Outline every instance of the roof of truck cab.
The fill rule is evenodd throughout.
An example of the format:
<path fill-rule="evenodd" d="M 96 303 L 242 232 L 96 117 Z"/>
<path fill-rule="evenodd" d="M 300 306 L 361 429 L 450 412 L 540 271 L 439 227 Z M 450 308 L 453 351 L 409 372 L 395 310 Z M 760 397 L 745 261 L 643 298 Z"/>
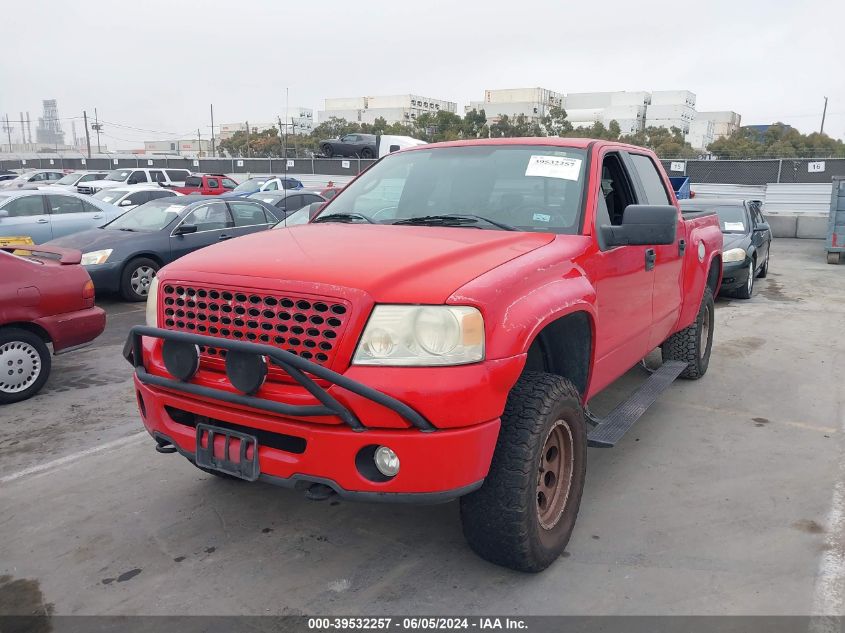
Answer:
<path fill-rule="evenodd" d="M 467 139 L 427 144 L 400 149 L 401 152 L 426 150 L 432 148 L 440 148 L 474 146 L 503 145 L 526 145 L 560 147 L 579 149 L 587 149 L 594 145 L 600 146 L 611 146 L 622 149 L 629 149 L 641 152 L 645 151 L 653 154 L 651 150 L 637 146 L 611 141 L 587 138 L 543 137 L 501 137 L 495 138 Z"/>

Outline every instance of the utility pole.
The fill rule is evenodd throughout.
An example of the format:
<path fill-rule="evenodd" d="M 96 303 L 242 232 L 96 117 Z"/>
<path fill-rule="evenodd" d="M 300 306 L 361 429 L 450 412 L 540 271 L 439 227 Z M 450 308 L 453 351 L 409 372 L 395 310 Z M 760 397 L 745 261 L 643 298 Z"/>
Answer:
<path fill-rule="evenodd" d="M 97 132 L 97 144 L 98 154 L 101 153 L 100 138 L 100 133 L 102 126 L 98 120 L 97 108 L 95 108 L 95 121 L 91 128 Z M 87 128 L 86 131 L 87 133 Z"/>
<path fill-rule="evenodd" d="M 88 159 L 91 159 L 91 147 L 90 138 L 87 119 L 87 112 L 83 111 L 84 122 L 86 141 L 87 151 L 87 155 Z"/>
<path fill-rule="evenodd" d="M 282 144 L 282 153 L 285 159 L 287 158 L 286 135 L 283 131 L 283 125 L 281 117 L 277 115 L 277 118 L 279 125 L 280 140 Z"/>
<path fill-rule="evenodd" d="M 249 158 L 251 154 L 250 153 L 250 147 L 249 143 L 250 139 L 250 130 L 249 126 L 248 121 L 245 122 L 246 126 L 246 131 L 247 137 L 246 141 L 247 147 L 247 157 Z"/>
<path fill-rule="evenodd" d="M 9 153 L 12 153 L 11 130 L 12 129 L 10 125 L 9 120 L 8 113 L 5 116 L 5 124 L 4 129 L 7 133 L 8 137 L 8 141 Z"/>
<path fill-rule="evenodd" d="M 212 157 L 216 156 L 215 146 L 214 125 L 213 104 L 210 105 L 211 123 L 211 155 Z"/>
<path fill-rule="evenodd" d="M 202 156 L 202 152 L 201 139 L 200 129 L 198 127 L 197 131 L 198 143 L 198 157 Z"/>
<path fill-rule="evenodd" d="M 826 95 L 824 98 L 824 105 L 822 117 L 821 121 L 820 134 L 824 134 L 824 126 L 828 101 L 828 97 Z"/>

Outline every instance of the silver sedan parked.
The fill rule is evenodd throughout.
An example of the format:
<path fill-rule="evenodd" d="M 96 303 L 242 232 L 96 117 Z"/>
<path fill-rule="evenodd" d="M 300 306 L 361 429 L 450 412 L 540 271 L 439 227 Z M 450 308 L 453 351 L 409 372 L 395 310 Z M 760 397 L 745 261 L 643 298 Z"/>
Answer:
<path fill-rule="evenodd" d="M 9 237 L 22 242 L 29 240 L 33 243 L 39 244 L 59 237 L 100 226 L 116 218 L 126 211 L 116 206 L 75 193 L 36 191 L 14 191 L 0 190 L 0 240 L 7 242 Z"/>

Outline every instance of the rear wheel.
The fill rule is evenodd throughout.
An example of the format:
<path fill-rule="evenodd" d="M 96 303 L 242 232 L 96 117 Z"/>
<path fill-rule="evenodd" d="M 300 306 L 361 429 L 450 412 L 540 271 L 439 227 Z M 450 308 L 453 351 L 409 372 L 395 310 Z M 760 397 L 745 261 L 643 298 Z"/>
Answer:
<path fill-rule="evenodd" d="M 679 376 L 689 379 L 698 379 L 706 373 L 709 363 L 712 347 L 714 316 L 714 302 L 711 290 L 708 285 L 705 289 L 698 315 L 694 323 L 683 330 L 672 335 L 661 345 L 663 361 L 672 360 L 684 362 L 688 365 Z"/>
<path fill-rule="evenodd" d="M 120 292 L 123 298 L 129 301 L 138 302 L 146 300 L 153 279 L 157 273 L 159 267 L 158 263 L 148 258 L 140 257 L 132 260 L 125 266 L 121 278 Z"/>
<path fill-rule="evenodd" d="M 511 391 L 501 422 L 501 428 L 488 475 L 480 489 L 461 498 L 460 507 L 464 535 L 473 551 L 491 562 L 521 571 L 540 572 L 555 561 L 565 549 L 575 524 L 585 480 L 587 437 L 580 394 L 571 382 L 558 376 L 541 372 L 525 372 Z"/>
<path fill-rule="evenodd" d="M 329 145 L 324 145 L 321 149 L 321 151 L 324 157 L 328 158 L 332 158 L 333 156 L 333 148 Z"/>
<path fill-rule="evenodd" d="M 0 404 L 7 404 L 24 400 L 34 396 L 44 385 L 48 378 L 51 366 L 51 360 L 49 348 L 39 336 L 27 330 L 13 327 L 0 329 Z"/>
<path fill-rule="evenodd" d="M 361 153 L 361 157 L 365 159 L 370 159 L 374 157 L 373 151 L 369 148 L 364 148 Z"/>
<path fill-rule="evenodd" d="M 841 258 L 841 252 L 827 252 L 827 263 L 836 265 L 840 264 Z"/>

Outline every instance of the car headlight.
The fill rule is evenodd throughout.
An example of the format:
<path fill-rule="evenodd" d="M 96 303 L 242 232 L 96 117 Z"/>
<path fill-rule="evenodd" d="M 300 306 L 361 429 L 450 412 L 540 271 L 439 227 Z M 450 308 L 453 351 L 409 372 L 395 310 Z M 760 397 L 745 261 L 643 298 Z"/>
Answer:
<path fill-rule="evenodd" d="M 723 253 L 723 263 L 737 262 L 745 261 L 746 255 L 746 251 L 741 248 L 735 248 L 727 251 Z"/>
<path fill-rule="evenodd" d="M 82 265 L 91 265 L 102 264 L 106 262 L 113 251 L 113 249 L 104 249 L 85 253 L 82 255 L 81 262 Z"/>
<path fill-rule="evenodd" d="M 484 357 L 484 327 L 482 314 L 475 308 L 467 306 L 435 306 L 377 305 L 373 310 L 353 358 L 353 364 L 407 366 L 458 365 L 481 361 Z"/>
<path fill-rule="evenodd" d="M 158 327 L 158 309 L 157 311 L 158 296 L 159 280 L 157 276 L 152 278 L 148 291 L 145 310 L 145 317 L 147 326 L 152 327 Z"/>

